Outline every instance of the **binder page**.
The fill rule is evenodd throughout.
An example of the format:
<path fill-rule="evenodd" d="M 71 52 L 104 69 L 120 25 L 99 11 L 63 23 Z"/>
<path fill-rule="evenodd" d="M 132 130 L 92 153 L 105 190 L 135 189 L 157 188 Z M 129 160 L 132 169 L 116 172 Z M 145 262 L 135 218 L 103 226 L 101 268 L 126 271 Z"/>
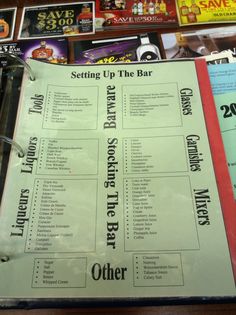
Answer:
<path fill-rule="evenodd" d="M 0 294 L 2 298 L 139 298 L 235 296 L 235 286 L 230 257 L 208 139 L 195 65 L 194 61 L 135 64 L 61 66 L 30 60 L 29 64 L 36 76 L 36 81 L 31 81 L 26 73 L 23 82 L 14 139 L 27 151 L 21 160 L 13 150 L 11 155 L 0 215 L 0 247 L 1 255 L 10 259 L 0 264 Z"/>
<path fill-rule="evenodd" d="M 230 174 L 235 198 L 236 200 L 236 153 L 234 149 L 235 145 L 236 129 L 236 105 L 235 100 L 236 94 L 235 90 L 236 68 L 236 64 L 224 65 L 226 64 L 210 66 L 208 70 L 209 70 L 210 78 L 213 90 L 216 107 L 221 130 L 225 150 Z"/>

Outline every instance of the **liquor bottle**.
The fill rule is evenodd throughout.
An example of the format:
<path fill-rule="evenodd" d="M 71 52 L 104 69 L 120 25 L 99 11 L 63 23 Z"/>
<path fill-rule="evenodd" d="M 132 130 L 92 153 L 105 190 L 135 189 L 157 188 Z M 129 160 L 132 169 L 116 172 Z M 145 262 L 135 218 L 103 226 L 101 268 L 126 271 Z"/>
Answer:
<path fill-rule="evenodd" d="M 50 57 L 46 60 L 50 63 L 52 63 L 57 64 L 58 62 L 58 57 L 57 56 L 53 56 L 51 57 Z"/>
<path fill-rule="evenodd" d="M 164 0 L 161 0 L 160 7 L 161 14 L 162 13 L 166 13 L 166 2 L 165 4 Z"/>
<path fill-rule="evenodd" d="M 192 9 L 189 9 L 189 14 L 188 12 L 187 19 L 188 23 L 196 23 L 197 22 L 197 18 L 195 13 L 190 10 Z"/>
<path fill-rule="evenodd" d="M 143 14 L 145 15 L 149 13 L 149 6 L 147 2 L 147 0 L 144 0 L 143 7 Z"/>
<path fill-rule="evenodd" d="M 182 6 L 180 8 L 180 15 L 183 16 L 187 16 L 189 12 L 189 8 L 186 4 L 185 1 L 182 1 Z"/>
<path fill-rule="evenodd" d="M 9 25 L 1 16 L 0 19 L 0 38 L 6 38 L 8 36 L 9 32 Z"/>
<path fill-rule="evenodd" d="M 90 6 L 86 3 L 82 5 L 81 13 L 77 16 L 76 21 L 77 19 L 77 24 L 79 28 L 79 32 L 81 33 L 85 33 L 93 31 L 92 30 L 93 22 L 93 18 Z"/>
<path fill-rule="evenodd" d="M 140 39 L 141 45 L 137 48 L 136 52 L 138 61 L 146 61 L 159 60 L 161 59 L 160 52 L 157 46 L 151 43 L 147 34 L 142 34 L 140 35 Z"/>
<path fill-rule="evenodd" d="M 138 15 L 143 15 L 143 5 L 142 0 L 139 0 L 137 7 L 138 5 Z"/>
<path fill-rule="evenodd" d="M 138 9 L 137 0 L 134 0 L 134 2 L 132 8 L 132 13 L 133 15 L 137 15 L 138 13 Z"/>
<path fill-rule="evenodd" d="M 32 51 L 32 58 L 34 59 L 47 60 L 52 57 L 53 53 L 53 49 L 46 46 L 46 41 L 41 41 L 40 43 L 40 47 L 37 48 Z"/>
<path fill-rule="evenodd" d="M 151 1 L 153 0 L 150 0 L 148 8 L 149 14 L 151 14 L 151 15 L 155 14 L 155 6 L 153 2 Z"/>
<path fill-rule="evenodd" d="M 101 3 L 104 4 L 102 6 L 102 10 L 110 10 L 111 8 L 111 1 L 109 0 L 103 0 L 105 1 Z"/>
<path fill-rule="evenodd" d="M 67 64 L 67 58 L 66 58 L 63 56 L 61 56 L 60 58 L 59 56 L 58 63 L 63 64 Z"/>
<path fill-rule="evenodd" d="M 156 0 L 155 5 L 155 14 L 161 13 L 160 12 L 160 7 L 159 2 L 160 1 Z"/>
<path fill-rule="evenodd" d="M 126 9 L 125 8 L 125 0 L 115 0 L 115 9 L 120 10 Z"/>
<path fill-rule="evenodd" d="M 197 15 L 201 14 L 201 12 L 200 8 L 195 2 L 195 0 L 192 0 L 192 3 L 190 9 L 191 7 L 191 11 Z"/>

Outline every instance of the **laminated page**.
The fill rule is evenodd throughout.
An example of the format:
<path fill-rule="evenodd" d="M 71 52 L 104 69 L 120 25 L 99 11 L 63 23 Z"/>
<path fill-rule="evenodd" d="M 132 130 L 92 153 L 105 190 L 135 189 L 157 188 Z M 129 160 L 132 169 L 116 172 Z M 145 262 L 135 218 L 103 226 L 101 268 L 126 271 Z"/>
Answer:
<path fill-rule="evenodd" d="M 59 299 L 63 298 L 84 300 L 134 299 L 235 297 L 235 282 L 220 201 L 202 103 L 206 95 L 201 95 L 195 61 L 151 63 L 67 66 L 42 63 L 31 59 L 29 64 L 36 77 L 36 81 L 31 81 L 26 73 L 23 80 L 14 138 L 25 149 L 25 156 L 20 159 L 13 150 L 10 159 L 0 213 L 0 252 L 2 259 L 0 266 L 0 296 L 2 300 L 46 298 Z"/>
<path fill-rule="evenodd" d="M 235 89 L 236 83 L 236 64 L 232 64 L 225 64 L 210 66 L 208 70 L 209 72 L 215 103 L 218 117 L 225 149 L 227 159 L 228 167 L 230 173 L 235 200 L 236 198 L 236 152 L 235 148 L 236 130 L 236 104 L 235 100 L 236 94 Z"/>

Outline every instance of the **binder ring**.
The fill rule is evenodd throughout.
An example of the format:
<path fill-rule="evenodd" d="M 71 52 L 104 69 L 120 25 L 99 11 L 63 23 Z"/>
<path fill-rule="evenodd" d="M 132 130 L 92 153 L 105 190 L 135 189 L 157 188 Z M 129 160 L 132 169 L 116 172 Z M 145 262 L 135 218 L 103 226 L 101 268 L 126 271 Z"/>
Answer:
<path fill-rule="evenodd" d="M 8 53 L 0 52 L 0 57 L 1 55 L 4 56 L 9 57 L 9 56 L 14 59 L 18 61 L 20 63 L 26 68 L 29 73 L 30 79 L 31 81 L 35 81 L 35 76 L 30 66 L 23 60 L 16 55 L 12 54 L 13 53 Z"/>
<path fill-rule="evenodd" d="M 9 256 L 1 256 L 0 258 L 0 262 L 3 263 L 9 261 L 10 257 L 9 259 Z"/>
<path fill-rule="evenodd" d="M 25 155 L 25 153 L 22 147 L 16 142 L 10 138 L 7 137 L 3 135 L 0 135 L 0 140 L 1 140 L 11 145 L 13 146 L 11 147 L 14 147 L 18 153 L 18 157 L 23 158 Z"/>

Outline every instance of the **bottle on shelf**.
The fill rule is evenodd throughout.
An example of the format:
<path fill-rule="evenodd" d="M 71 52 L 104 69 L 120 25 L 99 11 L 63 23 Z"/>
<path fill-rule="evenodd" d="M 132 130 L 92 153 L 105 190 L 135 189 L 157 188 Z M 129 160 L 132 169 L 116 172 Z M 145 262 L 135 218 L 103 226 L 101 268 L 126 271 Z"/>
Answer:
<path fill-rule="evenodd" d="M 195 3 L 195 0 L 192 0 L 191 2 L 191 6 L 190 7 L 192 12 L 196 14 L 196 15 L 200 15 L 201 13 L 200 7 Z"/>
<path fill-rule="evenodd" d="M 156 14 L 155 13 L 155 6 L 153 2 L 151 1 L 153 0 L 150 0 L 148 7 L 148 11 L 150 15 Z"/>
<path fill-rule="evenodd" d="M 53 56 L 53 49 L 49 47 L 46 46 L 46 41 L 41 41 L 40 43 L 40 47 L 37 48 L 32 51 L 32 58 L 34 59 L 47 60 Z"/>
<path fill-rule="evenodd" d="M 139 0 L 138 5 L 138 15 L 143 15 L 143 5 L 142 0 Z"/>
<path fill-rule="evenodd" d="M 144 15 L 149 14 L 149 3 L 148 5 L 147 0 L 144 0 L 143 7 L 143 13 Z"/>
<path fill-rule="evenodd" d="M 134 0 L 134 2 L 132 6 L 132 13 L 133 15 L 137 15 L 138 13 L 138 7 L 137 0 Z"/>
<path fill-rule="evenodd" d="M 104 0 L 102 3 L 102 10 L 110 10 L 111 8 L 111 1 L 109 0 Z"/>
<path fill-rule="evenodd" d="M 147 34 L 143 34 L 141 35 L 140 36 L 140 45 L 137 49 L 136 52 L 138 61 L 146 61 L 159 60 L 161 59 L 160 52 L 157 46 L 151 43 Z"/>
<path fill-rule="evenodd" d="M 90 5 L 86 3 L 84 3 L 82 7 L 81 12 L 77 17 L 77 24 L 79 29 L 79 33 L 85 33 L 90 32 L 92 31 L 93 21 L 93 16 L 91 10 Z"/>
<path fill-rule="evenodd" d="M 125 9 L 125 0 L 115 0 L 115 9 L 121 10 Z"/>
<path fill-rule="evenodd" d="M 188 23 L 196 23 L 197 22 L 197 18 L 195 13 L 190 10 L 192 9 L 189 9 L 189 14 L 188 12 L 187 19 Z"/>
<path fill-rule="evenodd" d="M 166 12 L 166 2 L 165 4 L 164 0 L 161 0 L 160 5 L 160 12 L 165 14 Z"/>
<path fill-rule="evenodd" d="M 155 5 L 155 14 L 161 13 L 160 12 L 160 7 L 159 2 L 160 1 L 156 0 Z"/>
<path fill-rule="evenodd" d="M 187 6 L 185 1 L 182 1 L 182 4 L 180 8 L 180 15 L 183 16 L 187 16 L 189 12 L 189 7 Z"/>
<path fill-rule="evenodd" d="M 0 17 L 0 38 L 6 38 L 9 34 L 9 24 L 5 21 L 3 17 Z"/>

